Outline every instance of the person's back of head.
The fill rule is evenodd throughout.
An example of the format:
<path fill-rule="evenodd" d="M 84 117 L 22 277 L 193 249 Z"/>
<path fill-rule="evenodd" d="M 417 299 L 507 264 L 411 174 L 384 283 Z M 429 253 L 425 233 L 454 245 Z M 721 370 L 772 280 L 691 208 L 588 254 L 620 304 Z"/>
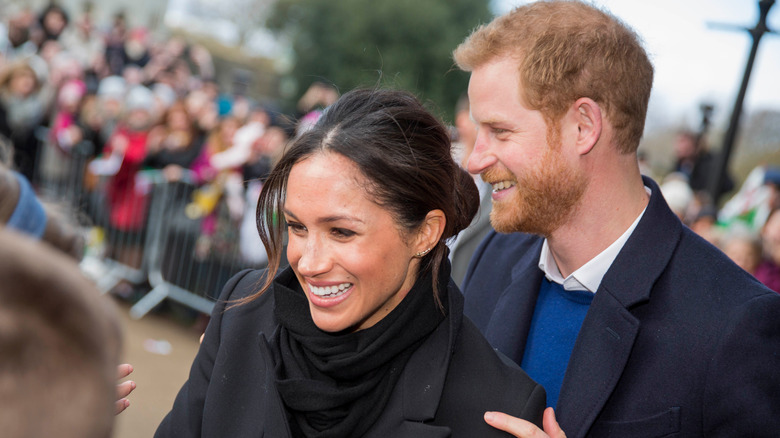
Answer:
<path fill-rule="evenodd" d="M 3 437 L 12 438 L 54 436 L 64 438 L 103 438 L 111 436 L 114 414 L 116 366 L 119 362 L 121 331 L 116 312 L 108 298 L 101 295 L 90 281 L 82 276 L 76 263 L 54 249 L 0 226 L 0 406 L 0 423 Z"/>
<path fill-rule="evenodd" d="M 500 58 L 515 58 L 519 63 L 519 79 L 522 85 L 523 95 L 519 97 L 531 109 L 541 111 L 549 126 L 556 126 L 570 106 L 580 97 L 589 97 L 601 106 L 614 129 L 614 142 L 621 153 L 632 153 L 636 151 L 644 129 L 645 118 L 653 79 L 653 67 L 636 33 L 614 16 L 582 1 L 539 1 L 519 7 L 479 28 L 454 51 L 455 61 L 462 70 L 469 71 Z"/>

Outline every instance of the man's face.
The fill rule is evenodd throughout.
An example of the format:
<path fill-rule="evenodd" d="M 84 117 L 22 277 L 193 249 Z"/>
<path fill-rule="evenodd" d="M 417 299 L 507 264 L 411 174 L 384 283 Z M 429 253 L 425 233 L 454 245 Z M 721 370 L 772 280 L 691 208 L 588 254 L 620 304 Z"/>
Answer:
<path fill-rule="evenodd" d="M 520 231 L 549 236 L 569 218 L 582 197 L 588 182 L 584 173 L 575 166 L 576 154 L 568 153 L 557 131 L 549 138 L 547 124 L 540 112 L 526 108 L 521 102 L 517 60 L 497 59 L 473 69 L 469 85 L 472 118 L 476 121 L 478 131 L 474 149 L 468 163 L 468 171 L 474 174 L 480 173 L 483 179 L 493 185 L 493 208 L 491 214 L 492 225 L 497 231 L 506 233 Z"/>

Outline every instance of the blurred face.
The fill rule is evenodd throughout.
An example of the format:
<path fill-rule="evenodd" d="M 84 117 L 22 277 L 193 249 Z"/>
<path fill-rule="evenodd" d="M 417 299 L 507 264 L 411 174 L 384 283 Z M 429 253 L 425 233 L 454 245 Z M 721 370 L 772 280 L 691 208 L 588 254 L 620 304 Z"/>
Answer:
<path fill-rule="evenodd" d="M 20 70 L 19 72 L 15 73 L 11 79 L 9 86 L 11 93 L 22 97 L 26 97 L 33 93 L 36 83 L 36 79 L 33 72 L 25 70 Z"/>
<path fill-rule="evenodd" d="M 469 98 L 471 106 L 471 114 L 477 125 L 477 136 L 474 148 L 468 162 L 468 172 L 481 175 L 482 179 L 493 185 L 491 220 L 493 226 L 497 231 L 506 233 L 520 231 L 549 236 L 567 220 L 583 196 L 587 183 L 585 175 L 570 161 L 558 136 L 549 139 L 547 123 L 540 112 L 526 108 L 521 101 L 517 62 L 510 59 L 499 59 L 476 68 L 472 73 L 469 85 Z"/>
<path fill-rule="evenodd" d="M 403 236 L 391 214 L 368 198 L 365 188 L 365 178 L 351 161 L 338 154 L 325 152 L 318 153 L 295 164 L 289 175 L 284 210 L 289 232 L 288 259 L 308 299 L 313 320 L 320 329 L 330 332 L 361 330 L 373 326 L 398 305 L 415 282 L 417 265 L 409 236 Z"/>
<path fill-rule="evenodd" d="M 780 214 L 777 210 L 771 214 L 764 225 L 761 232 L 762 242 L 766 251 L 775 262 L 780 262 Z"/>
<path fill-rule="evenodd" d="M 750 273 L 754 273 L 760 262 L 760 254 L 756 247 L 749 241 L 742 239 L 732 239 L 727 243 L 723 249 L 723 252 L 733 261 L 744 270 Z"/>

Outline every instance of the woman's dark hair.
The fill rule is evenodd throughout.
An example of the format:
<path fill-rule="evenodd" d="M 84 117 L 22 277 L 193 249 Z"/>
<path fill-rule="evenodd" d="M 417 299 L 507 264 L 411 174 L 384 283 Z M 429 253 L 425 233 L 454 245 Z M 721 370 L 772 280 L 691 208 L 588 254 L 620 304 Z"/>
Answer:
<path fill-rule="evenodd" d="M 457 165 L 451 155 L 451 144 L 446 128 L 411 94 L 405 91 L 360 89 L 347 93 L 326 109 L 317 123 L 291 143 L 263 186 L 257 206 L 257 224 L 260 235 L 269 256 L 269 269 L 263 287 L 246 301 L 254 299 L 267 289 L 279 269 L 282 248 L 283 228 L 283 209 L 288 178 L 293 165 L 319 152 L 337 153 L 352 161 L 368 181 L 366 191 L 371 199 L 391 212 L 399 228 L 409 231 L 416 230 L 423 222 L 429 211 L 440 209 L 446 215 L 446 223 L 441 239 L 422 260 L 419 275 L 430 271 L 433 275 L 433 289 L 438 301 L 437 277 L 447 255 L 445 240 L 454 236 L 469 225 L 479 206 L 479 195 L 472 177 Z"/>

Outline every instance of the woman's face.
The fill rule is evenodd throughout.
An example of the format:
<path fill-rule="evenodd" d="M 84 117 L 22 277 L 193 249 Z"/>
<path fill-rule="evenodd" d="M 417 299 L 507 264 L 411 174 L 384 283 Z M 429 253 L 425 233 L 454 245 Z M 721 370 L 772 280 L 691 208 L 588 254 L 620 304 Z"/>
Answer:
<path fill-rule="evenodd" d="M 288 259 L 308 299 L 313 320 L 318 327 L 326 332 L 353 331 L 368 328 L 377 323 L 400 303 L 414 283 L 418 264 L 412 245 L 414 240 L 413 236 L 404 236 L 390 213 L 370 199 L 365 191 L 366 179 L 349 159 L 335 153 L 323 152 L 306 158 L 293 166 L 289 175 L 284 210 L 289 232 Z"/>

